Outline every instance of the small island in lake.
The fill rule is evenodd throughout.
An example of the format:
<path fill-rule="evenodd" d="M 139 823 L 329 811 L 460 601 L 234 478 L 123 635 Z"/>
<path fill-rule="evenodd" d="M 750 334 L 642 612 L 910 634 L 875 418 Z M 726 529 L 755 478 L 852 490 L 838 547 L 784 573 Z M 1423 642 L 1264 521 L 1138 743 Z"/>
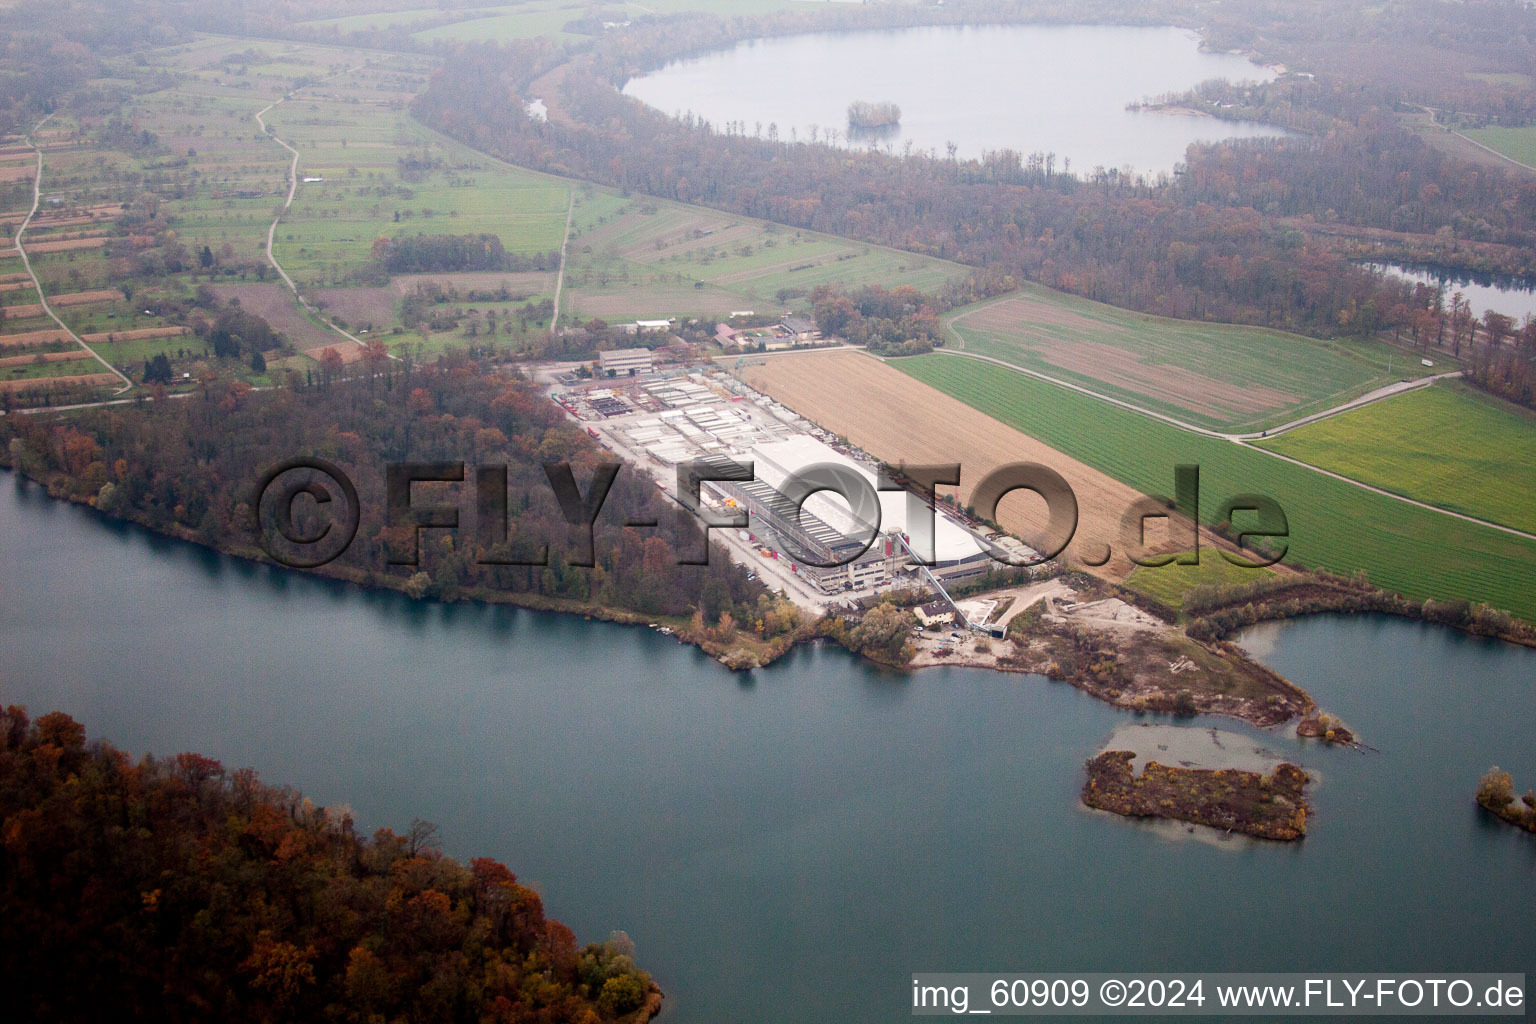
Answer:
<path fill-rule="evenodd" d="M 1310 777 L 1296 765 L 1281 762 L 1269 775 L 1241 770 L 1169 767 L 1149 760 L 1138 778 L 1131 768 L 1136 753 L 1124 750 L 1105 751 L 1087 762 L 1087 778 L 1081 798 L 1086 805 L 1130 817 L 1153 817 L 1179 820 L 1283 842 L 1303 838 L 1309 809 L 1303 790 Z"/>
<path fill-rule="evenodd" d="M 1513 777 L 1496 766 L 1482 777 L 1477 794 L 1477 803 L 1506 822 L 1536 834 L 1536 792 L 1528 791 L 1523 797 L 1517 798 L 1514 791 Z"/>
<path fill-rule="evenodd" d="M 862 130 L 875 130 L 897 127 L 901 118 L 901 109 L 897 104 L 890 102 L 872 102 L 860 100 L 850 103 L 847 113 L 850 128 Z"/>

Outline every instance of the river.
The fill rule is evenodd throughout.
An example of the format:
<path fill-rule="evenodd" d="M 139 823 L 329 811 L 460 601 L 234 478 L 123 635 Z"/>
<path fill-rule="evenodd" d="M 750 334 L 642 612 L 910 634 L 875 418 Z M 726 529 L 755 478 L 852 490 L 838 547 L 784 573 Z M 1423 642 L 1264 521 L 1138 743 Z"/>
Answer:
<path fill-rule="evenodd" d="M 1080 806 L 1082 762 L 1132 717 L 1043 678 L 945 668 L 906 676 L 875 669 L 832 647 L 804 647 L 769 669 L 734 676 L 697 651 L 647 630 L 513 609 L 425 604 L 243 562 L 108 521 L 0 471 L 0 700 L 68 712 L 132 753 L 197 750 L 301 788 L 321 803 L 350 803 L 364 828 L 435 820 L 450 854 L 501 858 L 544 895 L 548 911 L 589 942 L 622 927 L 666 991 L 668 1023 L 905 1020 L 913 970 L 1527 970 L 1536 958 L 1530 891 L 1536 839 L 1484 816 L 1471 800 L 1480 773 L 1496 761 L 1523 787 L 1536 783 L 1536 652 L 1398 620 L 1323 618 L 1254 630 L 1247 640 L 1266 662 L 1308 688 L 1382 752 L 1331 750 L 1220 720 L 1319 774 L 1310 836 L 1294 845 L 1194 840 L 1178 828 L 1140 825 Z"/>
<path fill-rule="evenodd" d="M 629 81 L 623 91 L 667 113 L 694 113 L 721 129 L 729 122 L 740 122 L 746 134 L 767 133 L 773 124 L 780 139 L 810 140 L 813 127 L 823 141 L 828 129 L 847 132 L 847 108 L 852 101 L 895 102 L 902 112 L 899 130 L 876 140 L 899 154 L 906 145 L 944 155 L 951 141 L 962 159 L 1001 149 L 1056 154 L 1057 171 L 1066 159 L 1079 174 L 1101 167 L 1139 173 L 1171 172 L 1193 141 L 1285 134 L 1274 126 L 1177 113 L 1129 111 L 1127 105 L 1166 93 L 1183 92 L 1206 80 L 1266 81 L 1275 73 L 1236 54 L 1203 52 L 1195 35 L 1181 29 L 1109 26 L 996 25 L 809 34 L 751 41 L 679 61 Z"/>

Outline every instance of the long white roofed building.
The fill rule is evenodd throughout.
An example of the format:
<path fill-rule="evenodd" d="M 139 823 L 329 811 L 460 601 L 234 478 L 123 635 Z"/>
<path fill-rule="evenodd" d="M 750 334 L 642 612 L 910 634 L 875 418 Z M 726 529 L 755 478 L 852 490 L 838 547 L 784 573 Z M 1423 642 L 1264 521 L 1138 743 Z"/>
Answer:
<path fill-rule="evenodd" d="M 754 465 L 755 479 L 752 483 L 716 485 L 747 505 L 756 533 L 779 538 L 777 548 L 808 548 L 821 554 L 820 561 L 840 560 L 855 550 L 876 524 L 858 519 L 842 495 L 825 490 L 808 497 L 798 518 L 782 490 L 790 476 L 816 466 L 835 466 L 861 476 L 878 495 L 879 521 L 874 540 L 863 554 L 849 563 L 829 568 L 802 565 L 799 571 L 825 592 L 865 588 L 893 582 L 913 561 L 895 535 L 905 536 L 920 553 L 924 553 L 923 528 L 908 521 L 916 506 L 925 519 L 928 514 L 906 490 L 879 491 L 876 471 L 806 434 L 758 445 L 745 455 Z M 993 562 L 980 538 L 940 510 L 933 517 L 933 574 L 941 579 L 956 580 L 985 573 Z"/>

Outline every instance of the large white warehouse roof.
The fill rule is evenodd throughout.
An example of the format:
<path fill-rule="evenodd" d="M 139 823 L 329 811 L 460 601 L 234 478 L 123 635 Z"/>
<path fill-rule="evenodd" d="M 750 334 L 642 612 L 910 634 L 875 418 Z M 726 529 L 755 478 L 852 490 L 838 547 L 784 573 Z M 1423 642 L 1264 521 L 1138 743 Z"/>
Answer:
<path fill-rule="evenodd" d="M 748 457 L 754 464 L 756 478 L 778 489 L 786 478 L 795 472 L 811 466 L 830 463 L 850 468 L 868 480 L 872 488 L 877 486 L 877 478 L 874 472 L 809 435 L 798 435 L 789 439 L 760 445 L 751 449 Z M 944 563 L 968 559 L 986 551 L 971 532 L 940 512 L 935 518 L 935 561 Z M 848 503 L 836 492 L 824 491 L 811 496 L 805 503 L 805 510 L 834 528 L 850 535 L 863 535 L 869 527 L 856 524 Z M 880 534 L 899 532 L 914 536 L 908 527 L 909 495 L 906 491 L 878 491 L 881 510 Z"/>

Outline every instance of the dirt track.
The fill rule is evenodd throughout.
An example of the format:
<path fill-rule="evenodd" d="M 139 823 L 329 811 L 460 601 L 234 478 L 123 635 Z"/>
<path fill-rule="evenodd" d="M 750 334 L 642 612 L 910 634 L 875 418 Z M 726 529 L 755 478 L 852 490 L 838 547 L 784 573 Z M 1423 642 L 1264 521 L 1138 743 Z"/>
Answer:
<path fill-rule="evenodd" d="M 1120 521 L 1130 505 L 1142 496 L 1136 490 L 862 353 L 847 351 L 777 355 L 744 370 L 747 383 L 888 463 L 929 464 L 961 463 L 961 501 L 968 504 L 976 484 L 999 465 L 1018 462 L 1041 463 L 1059 472 L 1073 488 L 1079 507 L 1079 528 L 1065 555 L 1075 564 L 1102 559 L 1106 543 L 1114 555 L 1103 568 L 1083 567 L 1118 582 L 1133 569 L 1120 544 Z M 1016 492 L 1002 501 L 997 519 L 1007 531 L 1026 538 L 1040 535 L 1046 524 L 1044 502 L 1028 492 Z M 1148 524 L 1148 541 L 1154 544 L 1159 535 L 1157 519 Z M 1208 535 L 1202 542 L 1216 546 Z"/>

